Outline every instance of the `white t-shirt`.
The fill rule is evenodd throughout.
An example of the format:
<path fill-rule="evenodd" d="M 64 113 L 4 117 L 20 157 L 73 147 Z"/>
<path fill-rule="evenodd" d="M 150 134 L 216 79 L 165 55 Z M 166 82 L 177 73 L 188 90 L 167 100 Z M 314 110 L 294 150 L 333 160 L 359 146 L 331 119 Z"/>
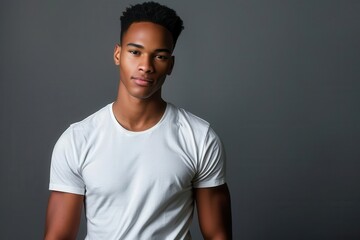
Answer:
<path fill-rule="evenodd" d="M 51 165 L 49 190 L 85 195 L 85 209 L 87 221 L 87 233 L 86 240 L 140 239 L 192 239 L 189 230 L 192 218 L 194 205 L 192 188 L 214 187 L 225 183 L 225 155 L 219 139 L 207 122 L 182 109 L 168 103 L 162 119 L 154 126 L 144 131 L 138 132 L 129 131 L 122 127 L 116 120 L 112 110 L 112 103 L 82 121 L 71 125 L 60 137 L 54 148 Z"/>

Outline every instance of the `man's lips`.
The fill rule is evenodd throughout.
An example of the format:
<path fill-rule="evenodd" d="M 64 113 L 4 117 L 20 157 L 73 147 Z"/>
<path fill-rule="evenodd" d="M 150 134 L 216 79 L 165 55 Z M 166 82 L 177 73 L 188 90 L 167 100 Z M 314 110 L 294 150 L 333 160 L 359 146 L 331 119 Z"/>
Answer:
<path fill-rule="evenodd" d="M 143 77 L 131 77 L 132 81 L 133 79 L 135 83 L 140 86 L 148 86 L 152 84 L 153 82 L 153 80 L 149 78 Z"/>

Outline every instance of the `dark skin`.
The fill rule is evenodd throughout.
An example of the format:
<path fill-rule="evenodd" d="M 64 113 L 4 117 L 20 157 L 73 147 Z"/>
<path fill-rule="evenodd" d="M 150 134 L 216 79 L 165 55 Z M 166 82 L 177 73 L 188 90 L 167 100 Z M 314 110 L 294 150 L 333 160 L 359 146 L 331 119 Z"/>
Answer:
<path fill-rule="evenodd" d="M 47 212 L 46 216 L 45 237 L 44 239 L 48 240 L 75 239 L 79 228 L 81 216 L 83 205 L 84 196 L 80 195 L 61 192 L 52 191 L 49 198 Z"/>
<path fill-rule="evenodd" d="M 125 128 L 131 131 L 143 131 L 152 127 L 161 119 L 166 107 L 166 103 L 161 96 L 161 88 L 167 75 L 170 75 L 174 65 L 173 46 L 173 41 L 170 32 L 161 26 L 150 22 L 140 22 L 132 24 L 123 36 L 121 45 L 115 45 L 114 58 L 115 65 L 119 66 L 120 80 L 117 98 L 113 105 L 113 112 L 118 122 Z M 209 188 L 194 188 L 194 196 L 198 213 L 199 223 L 204 239 L 224 240 L 232 238 L 231 207 L 228 185 L 224 184 L 220 186 Z M 50 193 L 46 219 L 45 240 L 76 239 L 85 196 L 54 191 Z"/>

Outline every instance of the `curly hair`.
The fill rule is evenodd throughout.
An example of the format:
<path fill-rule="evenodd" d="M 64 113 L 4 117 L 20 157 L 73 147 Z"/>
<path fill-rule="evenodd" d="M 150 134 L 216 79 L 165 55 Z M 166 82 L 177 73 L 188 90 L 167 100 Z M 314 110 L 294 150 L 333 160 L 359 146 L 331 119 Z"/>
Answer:
<path fill-rule="evenodd" d="M 128 29 L 132 23 L 139 22 L 150 22 L 158 24 L 164 27 L 171 33 L 173 39 L 174 47 L 181 32 L 184 28 L 182 20 L 173 9 L 168 8 L 168 7 L 155 2 L 149 1 L 151 2 L 145 2 L 140 4 L 132 5 L 125 10 L 120 18 L 121 24 L 120 43 L 124 34 Z"/>

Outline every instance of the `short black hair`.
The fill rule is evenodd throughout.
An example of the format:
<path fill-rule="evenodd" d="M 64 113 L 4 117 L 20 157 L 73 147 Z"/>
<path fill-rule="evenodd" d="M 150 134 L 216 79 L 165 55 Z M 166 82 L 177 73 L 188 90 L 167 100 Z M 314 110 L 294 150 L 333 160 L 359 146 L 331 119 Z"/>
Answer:
<path fill-rule="evenodd" d="M 122 41 L 123 34 L 127 31 L 131 24 L 137 22 L 150 22 L 158 24 L 164 27 L 171 33 L 173 39 L 174 47 L 181 32 L 184 28 L 182 20 L 173 9 L 168 8 L 168 7 L 152 1 L 146 2 L 140 4 L 132 5 L 125 10 L 120 18 L 121 23 L 120 42 Z"/>

